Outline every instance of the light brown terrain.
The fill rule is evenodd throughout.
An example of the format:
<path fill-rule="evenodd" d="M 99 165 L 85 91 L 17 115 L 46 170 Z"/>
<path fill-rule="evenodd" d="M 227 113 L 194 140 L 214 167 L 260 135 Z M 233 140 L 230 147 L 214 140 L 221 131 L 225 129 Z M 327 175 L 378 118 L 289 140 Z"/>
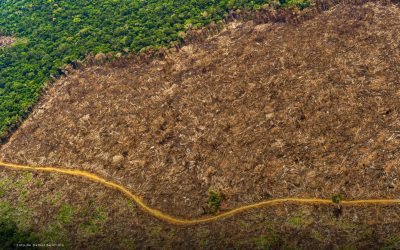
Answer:
<path fill-rule="evenodd" d="M 3 47 L 11 44 L 15 42 L 15 39 L 13 37 L 3 36 L 0 34 L 0 47 Z"/>
<path fill-rule="evenodd" d="M 218 190 L 223 196 L 222 209 L 227 210 L 241 205 L 279 197 L 315 197 L 328 198 L 341 193 L 346 199 L 399 198 L 400 94 L 400 8 L 395 4 L 368 3 L 360 5 L 342 3 L 307 20 L 287 23 L 279 22 L 262 24 L 252 21 L 237 21 L 229 23 L 222 31 L 211 34 L 208 39 L 187 44 L 177 52 L 168 51 L 163 57 L 152 60 L 138 60 L 128 57 L 107 64 L 80 69 L 51 86 L 31 115 L 0 151 L 0 159 L 14 163 L 55 166 L 86 170 L 122 184 L 137 193 L 151 206 L 173 215 L 189 218 L 205 216 L 210 212 L 207 206 L 209 189 Z M 78 246 L 90 246 L 95 242 L 101 246 L 112 246 L 117 242 L 122 247 L 125 237 L 139 247 L 188 247 L 193 245 L 202 248 L 262 247 L 266 245 L 278 248 L 285 246 L 304 247 L 316 246 L 329 248 L 335 245 L 366 247 L 400 244 L 399 206 L 376 207 L 372 206 L 348 208 L 339 218 L 333 216 L 331 207 L 288 205 L 258 210 L 211 224 L 184 228 L 164 224 L 134 208 L 128 208 L 124 197 L 117 193 L 75 178 L 34 173 L 34 180 L 41 180 L 42 185 L 28 185 L 30 195 L 26 201 L 34 209 L 33 225 L 47 225 L 59 207 L 46 201 L 35 204 L 45 194 L 60 193 L 59 200 L 75 206 L 81 214 L 67 230 Z M 94 208 L 100 205 L 108 212 L 101 233 L 83 237 L 77 228 Z M 1 169 L 0 176 L 13 180 L 22 174 Z M 0 200 L 18 200 L 18 193 L 9 191 Z"/>

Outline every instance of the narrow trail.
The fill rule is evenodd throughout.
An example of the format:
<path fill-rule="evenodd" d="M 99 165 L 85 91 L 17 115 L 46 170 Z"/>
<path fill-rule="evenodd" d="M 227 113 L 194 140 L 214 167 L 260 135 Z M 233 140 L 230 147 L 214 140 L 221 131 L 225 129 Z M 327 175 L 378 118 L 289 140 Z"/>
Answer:
<path fill-rule="evenodd" d="M 33 171 L 57 173 L 82 177 L 91 181 L 102 184 L 103 186 L 120 191 L 133 201 L 145 212 L 154 217 L 171 224 L 182 225 L 190 225 L 211 222 L 241 213 L 248 210 L 285 203 L 308 204 L 331 205 L 335 204 L 332 200 L 328 199 L 312 198 L 282 198 L 263 201 L 248 205 L 241 206 L 226 212 L 224 212 L 214 216 L 201 218 L 195 218 L 189 219 L 179 218 L 166 214 L 159 210 L 150 207 L 138 196 L 133 193 L 123 186 L 111 181 L 109 181 L 97 175 L 85 171 L 62 168 L 48 167 L 36 167 L 25 165 L 21 165 L 3 162 L 0 161 L 0 166 L 10 169 L 18 170 Z M 400 204 L 400 199 L 368 199 L 364 200 L 347 200 L 341 201 L 341 205 L 346 206 L 356 205 L 377 204 L 385 205 Z"/>

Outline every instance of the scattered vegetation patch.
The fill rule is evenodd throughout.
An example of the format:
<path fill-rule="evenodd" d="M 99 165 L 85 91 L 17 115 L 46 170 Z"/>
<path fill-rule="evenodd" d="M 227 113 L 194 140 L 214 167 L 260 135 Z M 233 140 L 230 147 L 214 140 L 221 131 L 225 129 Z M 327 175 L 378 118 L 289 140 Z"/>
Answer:
<path fill-rule="evenodd" d="M 338 216 L 342 215 L 342 207 L 341 202 L 343 199 L 343 195 L 341 194 L 337 194 L 332 196 L 332 202 L 336 204 L 336 206 L 333 211 L 333 213 L 335 217 L 340 217 Z"/>
<path fill-rule="evenodd" d="M 385 250 L 391 250 L 400 249 L 400 235 L 395 235 L 397 236 L 393 236 L 388 240 L 383 248 Z"/>
<path fill-rule="evenodd" d="M 121 241 L 123 242 L 121 242 L 125 249 L 137 249 L 135 242 L 135 240 L 131 238 L 125 238 Z"/>
<path fill-rule="evenodd" d="M 300 228 L 303 224 L 303 220 L 302 217 L 298 216 L 294 216 L 296 217 L 291 217 L 288 219 L 288 223 L 292 226 L 296 228 Z"/>
<path fill-rule="evenodd" d="M 6 219 L 16 223 L 17 227 L 23 230 L 29 230 L 31 225 L 32 216 L 32 212 L 25 206 L 25 202 L 28 197 L 29 193 L 28 185 L 32 182 L 33 175 L 27 172 L 20 176 L 22 177 L 8 178 L 4 178 L 0 179 L 0 198 L 7 195 L 8 192 L 17 192 L 17 199 L 12 203 L 8 201 L 0 201 L 0 218 Z"/>
<path fill-rule="evenodd" d="M 32 214 L 20 200 L 17 205 L 13 205 L 6 201 L 0 201 L 0 249 L 14 249 L 16 244 L 30 244 L 38 242 L 38 236 L 31 231 L 31 226 Z"/>
<path fill-rule="evenodd" d="M 62 225 L 56 222 L 55 223 L 49 224 L 47 228 L 39 234 L 42 240 L 41 243 L 48 244 L 52 244 L 56 243 L 58 244 L 62 244 L 65 246 L 69 244 L 68 233 Z"/>
<path fill-rule="evenodd" d="M 61 206 L 58 213 L 57 220 L 58 221 L 62 224 L 67 224 L 71 223 L 74 214 L 74 210 L 73 207 L 67 204 L 65 204 Z"/>
<path fill-rule="evenodd" d="M 278 233 L 273 230 L 272 228 L 268 228 L 268 233 L 265 234 L 265 235 L 258 237 L 256 237 L 253 239 L 257 249 L 267 250 L 274 249 L 282 249 L 283 244 L 284 246 L 284 241 L 280 238 Z"/>
<path fill-rule="evenodd" d="M 137 205 L 131 200 L 127 200 L 126 203 L 127 206 L 132 213 L 136 213 L 137 211 Z"/>
<path fill-rule="evenodd" d="M 337 195 L 333 195 L 332 198 L 332 202 L 336 204 L 340 204 L 340 203 L 343 199 L 343 195 L 339 194 L 335 194 Z"/>
<path fill-rule="evenodd" d="M 319 242 L 324 242 L 325 238 L 320 232 L 316 230 L 312 230 L 310 235 L 312 239 L 317 240 Z"/>
<path fill-rule="evenodd" d="M 93 235 L 99 232 L 104 225 L 107 218 L 107 214 L 104 209 L 105 208 L 99 207 L 97 207 L 94 211 L 92 217 L 88 220 L 82 224 L 81 223 L 80 228 L 84 234 L 88 236 Z"/>
<path fill-rule="evenodd" d="M 38 237 L 34 234 L 28 231 L 24 231 L 18 228 L 17 223 L 11 220 L 12 219 L 4 218 L 0 217 L 0 248 L 3 249 L 15 249 L 17 244 L 31 244 L 39 242 Z"/>
<path fill-rule="evenodd" d="M 199 237 L 198 247 L 202 249 L 206 247 L 209 241 L 211 232 L 209 229 L 205 228 L 200 228 L 198 232 L 198 239 Z"/>
<path fill-rule="evenodd" d="M 208 194 L 209 194 L 208 205 L 210 212 L 210 213 L 214 214 L 218 212 L 219 212 L 221 204 L 221 197 L 220 193 L 212 189 L 209 189 Z"/>

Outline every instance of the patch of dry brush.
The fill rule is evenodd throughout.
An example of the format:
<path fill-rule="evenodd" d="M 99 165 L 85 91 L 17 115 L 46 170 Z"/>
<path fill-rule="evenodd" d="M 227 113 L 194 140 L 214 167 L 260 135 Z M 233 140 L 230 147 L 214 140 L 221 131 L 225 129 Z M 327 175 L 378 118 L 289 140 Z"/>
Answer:
<path fill-rule="evenodd" d="M 0 33 L 0 47 L 4 47 L 5 46 L 10 45 L 15 42 L 15 38 L 6 36 L 2 36 Z"/>

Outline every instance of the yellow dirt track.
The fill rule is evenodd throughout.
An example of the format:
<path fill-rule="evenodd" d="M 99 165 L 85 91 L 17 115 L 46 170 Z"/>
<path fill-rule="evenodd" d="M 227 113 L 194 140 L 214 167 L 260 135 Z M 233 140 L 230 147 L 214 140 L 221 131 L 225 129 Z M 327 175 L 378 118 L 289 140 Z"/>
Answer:
<path fill-rule="evenodd" d="M 18 170 L 35 171 L 58 173 L 82 177 L 101 184 L 106 187 L 118 190 L 135 202 L 136 202 L 141 209 L 152 216 L 171 224 L 182 225 L 190 225 L 215 221 L 227 217 L 235 215 L 248 210 L 263 207 L 285 203 L 310 204 L 316 204 L 325 205 L 334 204 L 331 199 L 309 198 L 282 198 L 263 201 L 248 205 L 241 206 L 226 212 L 223 212 L 217 215 L 211 217 L 187 219 L 177 218 L 150 207 L 138 196 L 134 194 L 123 186 L 88 172 L 79 170 L 51 167 L 38 167 L 1 162 L 0 160 L 0 165 L 6 168 Z M 400 204 L 400 199 L 369 199 L 365 200 L 355 200 L 341 201 L 341 205 L 354 205 L 377 204 L 385 205 L 396 204 Z"/>

